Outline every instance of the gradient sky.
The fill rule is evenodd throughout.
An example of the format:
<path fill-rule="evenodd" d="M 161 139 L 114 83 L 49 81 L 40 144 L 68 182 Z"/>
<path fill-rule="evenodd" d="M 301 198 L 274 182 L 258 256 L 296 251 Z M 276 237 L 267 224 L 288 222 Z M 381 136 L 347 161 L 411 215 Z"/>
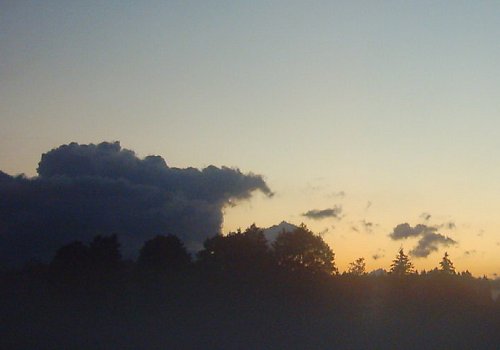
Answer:
<path fill-rule="evenodd" d="M 491 1 L 250 1 L 90 1 L 70 3 L 66 1 L 0 1 L 0 170 L 13 174 L 35 175 L 40 154 L 70 141 L 83 143 L 117 140 L 140 155 L 159 154 L 175 167 L 232 166 L 263 175 L 276 194 L 272 199 L 259 195 L 226 211 L 224 232 L 252 224 L 267 227 L 283 220 L 306 223 L 332 246 L 341 270 L 357 257 L 365 256 L 369 269 L 388 266 L 402 244 L 406 251 L 414 247 L 416 240 L 393 241 L 387 236 L 398 223 L 441 225 L 454 222 L 455 228 L 441 228 L 437 231 L 458 241 L 458 245 L 441 249 L 424 259 L 413 259 L 417 268 L 434 268 L 446 249 L 458 269 L 491 276 L 500 272 L 500 163 L 497 158 L 500 145 L 500 3 Z M 309 210 L 330 208 L 341 205 L 343 217 L 312 220 L 300 215 Z M 364 229 L 363 221 L 373 223 L 371 231 Z M 432 214 L 427 222 L 422 213 Z M 384 257 L 373 260 L 374 253 Z"/>

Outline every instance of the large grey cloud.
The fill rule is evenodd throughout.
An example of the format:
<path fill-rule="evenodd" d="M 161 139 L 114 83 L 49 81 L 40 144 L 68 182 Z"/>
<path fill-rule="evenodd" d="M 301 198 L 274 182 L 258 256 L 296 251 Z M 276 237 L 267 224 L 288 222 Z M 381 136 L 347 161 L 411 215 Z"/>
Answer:
<path fill-rule="evenodd" d="M 420 237 L 420 238 L 417 244 L 410 252 L 411 255 L 415 257 L 425 257 L 438 250 L 440 246 L 445 247 L 458 244 L 456 241 L 437 232 L 438 227 L 419 224 L 412 228 L 407 222 L 396 226 L 389 235 L 393 240 L 400 240 L 415 237 Z"/>
<path fill-rule="evenodd" d="M 340 218 L 341 212 L 342 212 L 342 208 L 340 206 L 336 206 L 332 208 L 322 209 L 323 210 L 313 209 L 308 211 L 302 214 L 302 216 L 312 219 L 317 220 L 328 218 L 330 217 L 335 218 Z"/>
<path fill-rule="evenodd" d="M 140 159 L 133 151 L 122 148 L 119 142 L 104 143 L 83 145 L 75 143 L 61 146 L 42 155 L 38 168 L 39 176 L 34 178 L 14 177 L 0 172 L 0 259 L 6 262 L 18 262 L 31 258 L 47 259 L 61 245 L 76 239 L 87 241 L 96 234 L 117 233 L 122 243 L 125 255 L 132 256 L 145 240 L 155 235 L 170 233 L 177 235 L 193 250 L 200 247 L 204 239 L 219 232 L 223 221 L 222 211 L 225 206 L 239 200 L 249 198 L 253 191 L 259 190 L 267 195 L 273 195 L 262 176 L 250 173 L 246 175 L 237 169 L 211 166 L 201 170 L 193 168 L 182 169 L 169 167 L 162 157 L 150 156 Z"/>

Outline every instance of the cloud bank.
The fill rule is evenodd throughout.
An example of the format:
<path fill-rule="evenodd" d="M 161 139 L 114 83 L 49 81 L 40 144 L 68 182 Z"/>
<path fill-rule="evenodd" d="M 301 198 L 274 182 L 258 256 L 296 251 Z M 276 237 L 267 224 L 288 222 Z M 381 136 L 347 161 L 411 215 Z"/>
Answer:
<path fill-rule="evenodd" d="M 437 232 L 438 228 L 433 226 L 428 226 L 423 224 L 419 224 L 412 228 L 407 222 L 396 226 L 388 236 L 394 240 L 400 240 L 415 237 L 420 237 L 420 238 L 416 246 L 410 251 L 410 255 L 417 257 L 425 257 L 438 250 L 440 246 L 446 247 L 457 244 L 456 241 Z"/>
<path fill-rule="evenodd" d="M 245 174 L 238 169 L 210 166 L 201 170 L 190 168 L 184 169 L 169 167 L 163 158 L 158 156 L 137 157 L 133 151 L 122 148 L 119 142 L 105 142 L 98 144 L 82 144 L 72 143 L 64 145 L 43 154 L 37 170 L 38 178 L 12 177 L 0 171 L 0 260 L 11 264 L 31 258 L 47 260 L 59 246 L 74 240 L 88 241 L 96 234 L 118 233 L 125 256 L 132 256 L 144 241 L 158 234 L 175 234 L 193 250 L 199 249 L 206 238 L 220 232 L 223 219 L 222 211 L 225 206 L 250 197 L 253 191 L 260 191 L 269 196 L 273 194 L 262 177 L 251 173 Z"/>

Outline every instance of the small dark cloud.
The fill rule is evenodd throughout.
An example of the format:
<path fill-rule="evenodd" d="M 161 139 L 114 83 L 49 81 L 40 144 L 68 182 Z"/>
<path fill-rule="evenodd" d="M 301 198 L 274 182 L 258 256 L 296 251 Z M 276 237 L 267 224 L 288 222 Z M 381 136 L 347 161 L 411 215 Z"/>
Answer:
<path fill-rule="evenodd" d="M 450 221 L 450 222 L 445 223 L 435 226 L 439 229 L 443 228 L 445 229 L 452 230 L 456 228 L 456 224 L 454 222 Z"/>
<path fill-rule="evenodd" d="M 353 223 L 350 230 L 360 233 L 362 232 L 370 234 L 373 233 L 373 228 L 379 225 L 373 223 L 373 222 L 366 221 L 364 218 L 363 220 L 361 220 L 355 224 Z"/>
<path fill-rule="evenodd" d="M 371 222 L 368 222 L 365 220 L 360 221 L 363 223 L 365 227 L 373 228 L 374 226 L 375 225 Z"/>
<path fill-rule="evenodd" d="M 342 207 L 340 206 L 334 206 L 336 207 L 319 210 L 317 209 L 310 210 L 303 214 L 302 215 L 302 216 L 315 220 L 319 220 L 327 218 L 334 218 L 339 219 L 342 211 Z"/>
<path fill-rule="evenodd" d="M 365 210 L 367 210 L 371 207 L 373 203 L 370 201 L 368 201 L 366 205 Z"/>
<path fill-rule="evenodd" d="M 374 260 L 377 260 L 382 258 L 385 257 L 385 250 L 379 248 L 372 256 L 373 261 Z"/>
<path fill-rule="evenodd" d="M 421 214 L 420 217 L 422 219 L 425 221 L 429 221 L 432 216 L 432 215 L 426 212 L 425 212 Z"/>
<path fill-rule="evenodd" d="M 373 231 L 374 227 L 378 226 L 378 225 L 371 222 L 367 221 L 364 219 L 360 221 L 360 223 L 366 233 L 373 233 Z"/>
<path fill-rule="evenodd" d="M 415 237 L 429 233 L 434 233 L 437 229 L 433 227 L 421 224 L 416 225 L 415 227 L 411 227 L 408 223 L 404 223 L 396 226 L 393 230 L 394 231 L 388 235 L 394 240 L 398 240 L 405 239 L 411 237 Z"/>
<path fill-rule="evenodd" d="M 456 241 L 448 237 L 442 235 L 438 233 L 425 233 L 421 239 L 418 242 L 417 246 L 410 251 L 410 255 L 420 258 L 422 257 L 426 257 L 433 252 L 438 251 L 440 245 L 441 246 L 447 247 L 452 245 L 456 245 L 458 243 Z"/>
<path fill-rule="evenodd" d="M 308 193 L 325 192 L 326 188 L 326 186 L 321 184 L 315 185 L 308 183 L 305 188 L 304 191 Z"/>
<path fill-rule="evenodd" d="M 326 198 L 339 198 L 341 199 L 345 197 L 346 195 L 345 191 L 333 191 L 335 192 L 331 192 L 326 195 Z"/>
<path fill-rule="evenodd" d="M 7 262 L 21 262 L 29 258 L 48 259 L 60 245 L 76 240 L 88 241 L 96 234 L 118 234 L 125 256 L 134 255 L 145 240 L 159 234 L 175 234 L 193 250 L 200 247 L 205 239 L 221 231 L 224 207 L 250 197 L 254 191 L 260 191 L 269 196 L 273 195 L 262 176 L 250 173 L 246 174 L 237 169 L 211 166 L 203 169 L 188 168 L 184 169 L 169 167 L 164 159 L 158 156 L 137 157 L 133 151 L 122 148 L 119 142 L 104 142 L 99 144 L 81 144 L 73 143 L 61 146 L 42 155 L 38 168 L 38 178 L 13 177 L 0 172 L 0 260 Z"/>
<path fill-rule="evenodd" d="M 447 246 L 458 244 L 456 241 L 437 232 L 438 228 L 434 226 L 430 226 L 419 224 L 412 228 L 407 222 L 396 226 L 389 235 L 393 240 L 397 240 L 420 237 L 416 247 L 411 250 L 410 254 L 415 257 L 426 257 L 433 252 L 438 250 L 440 246 L 448 247 Z"/>
<path fill-rule="evenodd" d="M 456 224 L 452 221 L 447 222 L 442 224 L 436 225 L 434 226 L 438 229 L 440 229 L 442 228 L 451 230 L 456 228 Z M 419 217 L 424 221 L 428 223 L 432 217 L 432 215 L 431 214 L 427 212 L 423 212 Z"/>
<path fill-rule="evenodd" d="M 320 232 L 319 233 L 320 236 L 323 236 L 329 232 L 329 228 L 327 227 L 325 228 Z"/>
<path fill-rule="evenodd" d="M 474 249 L 472 250 L 468 250 L 464 251 L 464 255 L 467 256 L 475 255 L 478 252 Z"/>
<path fill-rule="evenodd" d="M 333 196 L 336 197 L 344 198 L 346 195 L 345 191 L 340 191 L 332 193 Z"/>

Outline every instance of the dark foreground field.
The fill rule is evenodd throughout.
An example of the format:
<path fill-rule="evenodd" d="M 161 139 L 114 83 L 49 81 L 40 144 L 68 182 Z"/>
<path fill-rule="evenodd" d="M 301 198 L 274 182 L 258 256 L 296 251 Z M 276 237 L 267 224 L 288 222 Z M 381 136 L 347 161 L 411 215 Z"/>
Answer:
<path fill-rule="evenodd" d="M 5 349 L 498 349 L 500 342 L 500 306 L 491 299 L 488 281 L 468 277 L 432 275 L 398 277 L 392 276 L 327 276 L 296 272 L 292 273 L 278 270 L 264 273 L 207 271 L 194 267 L 180 274 L 143 274 L 131 266 L 111 275 L 94 276 L 83 281 L 54 279 L 43 266 L 34 266 L 27 270 L 3 273 L 0 300 L 1 327 L 0 348 Z"/>
<path fill-rule="evenodd" d="M 468 272 L 457 273 L 446 252 L 439 267 L 429 272 L 416 273 L 408 256 L 400 249 L 388 273 L 366 274 L 363 258 L 356 260 L 345 273 L 339 275 L 331 248 L 321 238 L 302 226 L 291 232 L 282 232 L 270 246 L 259 228 L 252 226 L 245 231 L 215 236 L 206 241 L 194 260 L 176 236 L 158 236 L 144 243 L 136 261 L 123 261 L 117 236 L 97 236 L 88 244 L 76 241 L 59 248 L 49 264 L 31 263 L 20 269 L 4 269 L 0 274 L 1 349 L 497 349 L 500 342 L 500 303 L 491 297 L 495 281 L 474 277 Z"/>

